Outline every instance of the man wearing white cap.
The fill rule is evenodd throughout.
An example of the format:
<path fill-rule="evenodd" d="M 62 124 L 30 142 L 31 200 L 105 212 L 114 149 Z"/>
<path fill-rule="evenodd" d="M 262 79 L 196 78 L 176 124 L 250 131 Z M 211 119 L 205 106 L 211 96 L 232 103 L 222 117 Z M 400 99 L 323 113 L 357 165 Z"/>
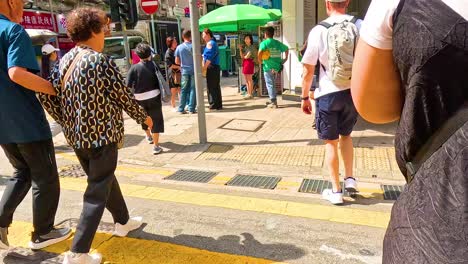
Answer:
<path fill-rule="evenodd" d="M 314 74 L 319 83 L 314 90 L 309 93 L 309 89 L 303 89 L 302 96 L 302 111 L 307 114 L 312 114 L 311 103 L 310 99 L 315 100 L 316 108 L 315 115 L 318 137 L 324 141 L 326 150 L 326 164 L 330 172 L 333 188 L 324 190 L 322 196 L 333 204 L 343 204 L 343 192 L 340 184 L 339 173 L 339 161 L 338 146 L 340 146 L 341 155 L 343 160 L 345 172 L 345 189 L 350 192 L 357 192 L 357 185 L 353 173 L 353 144 L 351 136 L 358 115 L 353 103 L 350 91 L 352 67 L 354 56 L 354 52 L 359 36 L 359 29 L 362 21 L 352 16 L 346 14 L 346 10 L 351 0 L 326 0 L 327 13 L 329 17 L 311 30 L 307 41 L 308 45 L 302 61 L 304 68 L 302 87 L 311 87 Z"/>

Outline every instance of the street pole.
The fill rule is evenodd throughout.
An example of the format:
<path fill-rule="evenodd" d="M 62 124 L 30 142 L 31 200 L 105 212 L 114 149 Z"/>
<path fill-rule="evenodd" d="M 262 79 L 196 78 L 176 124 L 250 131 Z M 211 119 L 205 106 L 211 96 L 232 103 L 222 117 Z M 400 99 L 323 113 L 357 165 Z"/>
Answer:
<path fill-rule="evenodd" d="M 124 45 L 125 52 L 126 58 L 126 65 L 130 70 L 131 63 L 130 65 L 131 54 L 129 45 L 128 40 L 126 29 L 126 25 L 125 21 L 122 20 L 121 25 L 122 25 L 122 29 Z"/>
<path fill-rule="evenodd" d="M 193 56 L 194 64 L 195 80 L 198 111 L 199 143 L 203 144 L 207 143 L 207 136 L 206 121 L 204 99 L 204 94 L 202 82 L 201 55 L 200 35 L 199 30 L 199 12 L 197 4 L 197 0 L 190 0 L 190 10 L 191 30 L 192 34 Z"/>
<path fill-rule="evenodd" d="M 151 17 L 151 23 L 152 35 L 153 47 L 155 52 L 157 53 L 157 42 L 155 26 L 155 21 L 154 14 L 152 14 Z"/>

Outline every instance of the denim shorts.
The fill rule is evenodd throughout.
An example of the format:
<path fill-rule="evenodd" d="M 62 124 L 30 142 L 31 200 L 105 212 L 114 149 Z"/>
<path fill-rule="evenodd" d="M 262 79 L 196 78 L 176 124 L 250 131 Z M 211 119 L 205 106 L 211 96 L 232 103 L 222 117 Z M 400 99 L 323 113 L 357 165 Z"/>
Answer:
<path fill-rule="evenodd" d="M 353 103 L 350 90 L 336 92 L 322 96 L 316 99 L 316 125 L 319 138 L 323 140 L 338 140 L 340 135 L 345 136 L 350 136 L 357 121 L 358 114 Z"/>

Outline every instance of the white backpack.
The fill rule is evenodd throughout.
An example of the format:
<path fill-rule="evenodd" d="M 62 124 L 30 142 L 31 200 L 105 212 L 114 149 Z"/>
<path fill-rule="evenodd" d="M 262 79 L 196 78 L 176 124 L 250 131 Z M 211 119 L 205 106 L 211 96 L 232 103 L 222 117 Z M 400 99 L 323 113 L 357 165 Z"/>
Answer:
<path fill-rule="evenodd" d="M 350 87 L 352 71 L 352 66 L 354 58 L 355 50 L 359 36 L 359 32 L 356 24 L 357 18 L 353 17 L 350 21 L 346 20 L 340 23 L 331 24 L 324 22 L 318 24 L 326 28 L 327 28 L 327 40 L 328 64 L 327 77 L 339 88 L 346 88 Z"/>

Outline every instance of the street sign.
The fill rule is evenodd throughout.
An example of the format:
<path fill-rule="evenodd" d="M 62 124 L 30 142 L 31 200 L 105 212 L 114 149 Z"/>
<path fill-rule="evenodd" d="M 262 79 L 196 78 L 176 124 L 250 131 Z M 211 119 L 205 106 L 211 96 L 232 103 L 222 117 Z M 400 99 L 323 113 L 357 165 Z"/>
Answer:
<path fill-rule="evenodd" d="M 159 7 L 159 1 L 157 0 L 141 0 L 141 6 L 143 10 L 146 14 L 151 15 L 157 12 L 157 11 Z"/>
<path fill-rule="evenodd" d="M 183 8 L 178 7 L 174 7 L 173 10 L 174 15 L 177 17 L 184 17 L 185 15 L 185 9 Z"/>

